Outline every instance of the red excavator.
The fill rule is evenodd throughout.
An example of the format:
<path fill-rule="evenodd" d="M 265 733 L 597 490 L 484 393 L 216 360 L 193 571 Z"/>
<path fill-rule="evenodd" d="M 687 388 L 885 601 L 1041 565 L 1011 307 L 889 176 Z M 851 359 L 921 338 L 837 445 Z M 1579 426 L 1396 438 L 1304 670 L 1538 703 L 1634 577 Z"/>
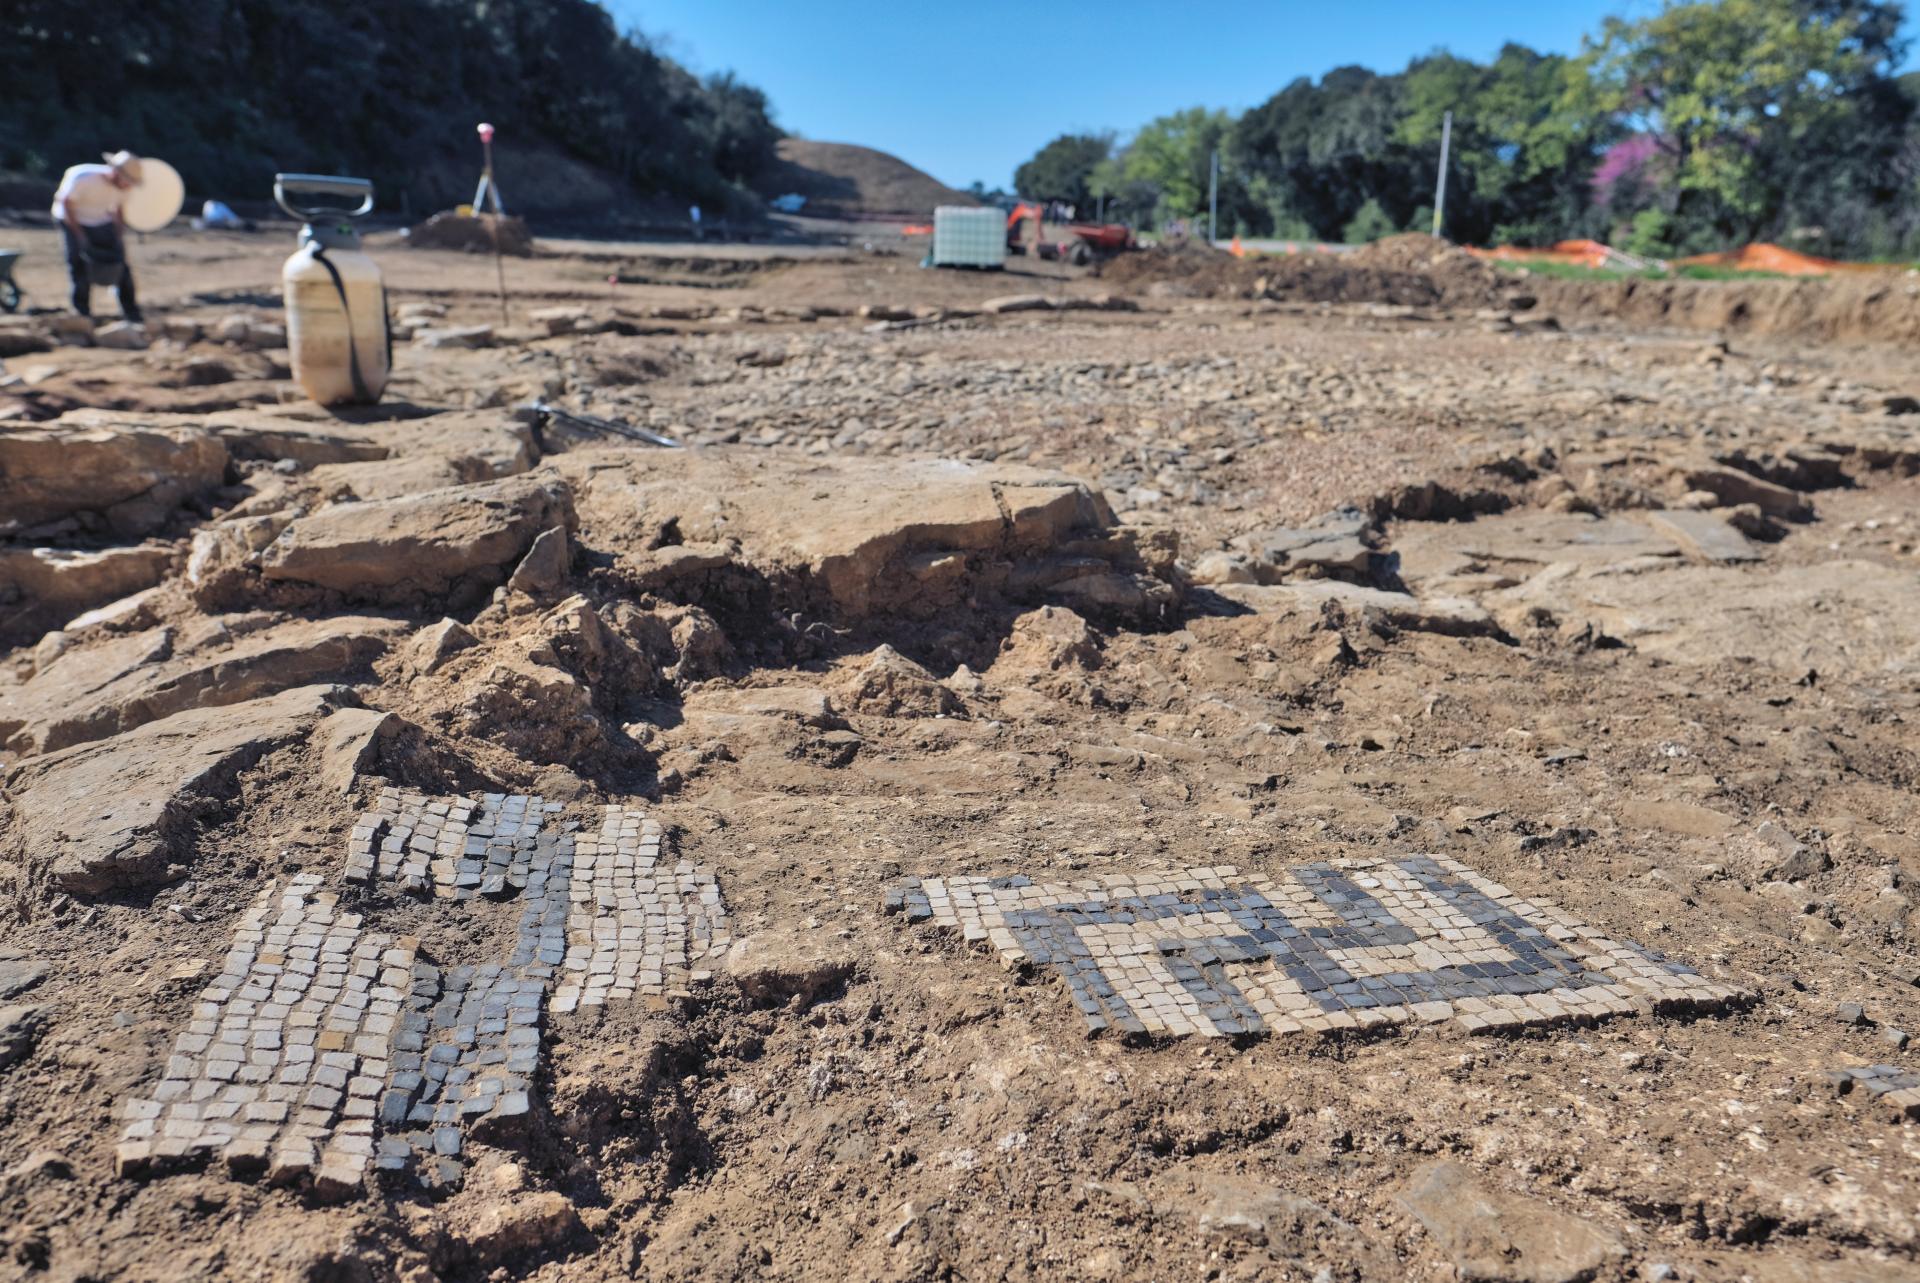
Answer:
<path fill-rule="evenodd" d="M 1009 254 L 1027 254 L 1030 244 L 1035 255 L 1044 260 L 1064 260 L 1076 266 L 1082 266 L 1136 248 L 1132 230 L 1124 224 L 1069 223 L 1064 227 L 1069 239 L 1061 241 L 1047 241 L 1044 235 L 1044 208 L 1038 204 L 1023 202 L 1014 207 L 1008 214 L 1006 244 Z M 1032 221 L 1031 233 L 1024 227 L 1028 220 Z"/>

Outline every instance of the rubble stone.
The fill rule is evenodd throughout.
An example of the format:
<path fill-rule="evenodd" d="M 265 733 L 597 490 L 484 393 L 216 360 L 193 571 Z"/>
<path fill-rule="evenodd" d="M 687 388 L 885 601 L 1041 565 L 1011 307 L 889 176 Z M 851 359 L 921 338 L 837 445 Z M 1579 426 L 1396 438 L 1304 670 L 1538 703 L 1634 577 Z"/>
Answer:
<path fill-rule="evenodd" d="M 1710 492 L 1724 505 L 1756 504 L 1767 515 L 1786 520 L 1805 520 L 1812 515 L 1812 507 L 1803 496 L 1786 487 L 1731 467 L 1703 463 L 1684 467 L 1678 474 L 1686 491 L 1702 490 Z"/>
<path fill-rule="evenodd" d="M 495 335 L 494 328 L 488 324 L 439 328 L 421 328 L 414 331 L 412 342 L 417 345 L 432 349 L 459 348 L 484 348 L 493 346 Z"/>
<path fill-rule="evenodd" d="M 0 746 L 22 753 L 42 753 L 112 736 L 187 710 L 229 705 L 317 682 L 346 680 L 383 653 L 400 626 L 386 619 L 349 616 L 317 621 L 292 621 L 222 647 L 209 645 L 184 655 L 172 655 L 168 630 L 133 635 L 92 650 L 69 652 L 26 683 L 13 703 L 18 718 L 0 717 Z"/>
<path fill-rule="evenodd" d="M 987 591 L 1044 599 L 1104 577 L 1126 577 L 1136 585 L 1119 599 L 1123 608 L 1162 612 L 1175 601 L 1173 547 L 1118 526 L 1104 498 L 1080 481 L 1033 468 L 946 460 L 863 460 L 709 454 L 695 451 L 651 452 L 637 462 L 627 452 L 579 451 L 560 457 L 555 466 L 574 481 L 582 518 L 610 536 L 672 526 L 687 544 L 734 544 L 734 560 L 849 620 L 876 615 L 931 616 Z"/>
<path fill-rule="evenodd" d="M 1056 306 L 1056 300 L 1036 293 L 997 297 L 980 303 L 980 311 L 989 315 L 1002 315 L 1024 312 L 1053 310 Z"/>
<path fill-rule="evenodd" d="M 1346 510 L 1329 514 L 1310 527 L 1298 529 L 1270 529 L 1235 538 L 1232 545 L 1246 556 L 1258 583 L 1275 583 L 1306 568 L 1336 577 L 1362 582 L 1366 581 L 1373 552 L 1366 539 L 1372 525 L 1366 517 L 1357 511 Z"/>
<path fill-rule="evenodd" d="M 223 483 L 229 458 L 223 445 L 208 431 L 186 428 L 153 429 L 97 417 L 90 421 L 16 428 L 0 434 L 0 535 L 83 513 L 120 536 L 140 536 L 159 530 L 182 504 Z"/>
<path fill-rule="evenodd" d="M 1626 1255 L 1624 1245 L 1612 1234 L 1533 1199 L 1488 1190 L 1476 1183 L 1470 1170 L 1455 1162 L 1435 1162 L 1422 1167 L 1401 1196 L 1401 1202 L 1420 1220 L 1463 1279 L 1500 1283 L 1575 1283 L 1589 1279 Z"/>
<path fill-rule="evenodd" d="M 420 675 L 430 675 L 442 666 L 455 654 L 476 644 L 476 637 L 464 625 L 451 618 L 443 618 L 438 622 L 421 629 L 407 645 L 407 661 L 411 671 Z"/>
<path fill-rule="evenodd" d="M 319 756 L 319 776 L 327 790 L 336 795 L 351 795 L 359 778 L 373 769 L 379 759 L 383 745 L 394 738 L 406 724 L 397 714 L 376 709 L 348 708 L 331 713 L 321 720 L 313 736 Z"/>
<path fill-rule="evenodd" d="M 95 347 L 123 350 L 145 350 L 149 345 L 150 339 L 145 326 L 121 321 L 96 328 L 93 336 Z"/>
<path fill-rule="evenodd" d="M 333 505 L 295 520 L 258 555 L 259 573 L 267 580 L 322 588 L 356 601 L 395 602 L 452 595 L 503 581 L 507 567 L 520 559 L 540 534 L 557 526 L 572 526 L 574 519 L 568 486 L 552 478 L 525 476 L 439 490 L 399 499 Z"/>
<path fill-rule="evenodd" d="M 508 590 L 543 597 L 558 592 L 565 584 L 569 570 L 571 553 L 566 529 L 560 525 L 539 534 L 508 580 Z"/>
<path fill-rule="evenodd" d="M 39 984 L 49 972 L 49 964 L 41 960 L 10 956 L 11 951 L 0 949 L 0 1001 L 9 1000 Z"/>
<path fill-rule="evenodd" d="M 866 660 L 837 674 L 833 686 L 840 703 L 848 709 L 891 717 L 920 717 L 949 716 L 962 711 L 959 698 L 922 666 L 902 655 L 890 645 L 881 644 Z"/>
<path fill-rule="evenodd" d="M 765 1005 L 777 1005 L 797 999 L 807 1004 L 842 984 L 854 973 L 856 962 L 850 950 L 841 941 L 821 931 L 796 927 L 761 930 L 736 942 L 727 958 L 727 972 L 747 997 Z"/>
<path fill-rule="evenodd" d="M 121 598 L 76 616 L 69 620 L 61 631 L 71 638 L 97 628 L 114 631 L 151 627 L 156 619 L 155 605 L 162 590 L 160 584 Z"/>
<path fill-rule="evenodd" d="M 1681 510 L 1655 510 L 1647 514 L 1647 519 L 1657 529 L 1672 536 L 1698 558 L 1709 562 L 1736 563 L 1760 560 L 1760 554 L 1741 532 L 1713 513 Z"/>
<path fill-rule="evenodd" d="M 544 327 L 549 335 L 558 336 L 573 333 L 589 324 L 589 314 L 586 309 L 574 306 L 555 306 L 535 309 L 528 314 L 529 320 Z"/>
<path fill-rule="evenodd" d="M 0 633 L 25 638 L 70 621 L 82 613 L 158 584 L 176 560 L 175 548 L 165 544 L 155 543 L 99 550 L 0 547 Z"/>
<path fill-rule="evenodd" d="M 1500 630 L 1485 608 L 1470 599 L 1441 595 L 1420 597 L 1332 580 L 1311 581 L 1269 585 L 1221 584 L 1214 589 L 1223 597 L 1264 614 L 1316 614 L 1329 602 L 1361 619 L 1372 612 L 1395 628 L 1459 636 L 1490 635 Z"/>
<path fill-rule="evenodd" d="M 310 686 L 239 704 L 179 713 L 109 740 L 87 743 L 19 763 L 7 773 L 4 785 L 16 804 L 18 841 L 31 860 L 46 867 L 61 889 L 91 895 L 163 880 L 170 863 L 187 855 L 200 819 L 234 793 L 238 773 L 271 751 L 302 740 L 324 714 L 352 702 L 349 692 L 330 686 Z"/>
<path fill-rule="evenodd" d="M 0 1069 L 5 1069 L 27 1058 L 51 1022 L 52 1008 L 46 1004 L 0 1005 Z"/>

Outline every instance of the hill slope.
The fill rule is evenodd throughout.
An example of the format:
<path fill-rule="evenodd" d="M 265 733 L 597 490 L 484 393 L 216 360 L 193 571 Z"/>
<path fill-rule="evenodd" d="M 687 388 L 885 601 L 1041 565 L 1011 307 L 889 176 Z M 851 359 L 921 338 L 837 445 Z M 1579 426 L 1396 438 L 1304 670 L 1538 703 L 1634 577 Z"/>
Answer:
<path fill-rule="evenodd" d="M 600 215 L 631 201 L 698 200 L 712 209 L 760 207 L 748 184 L 772 159 L 777 134 L 761 92 L 725 74 L 701 79 L 620 29 L 594 0 L 387 0 L 379 5 L 333 5 L 320 0 L 171 0 L 161 7 L 139 0 L 8 0 L 0 28 L 0 171 L 49 182 L 67 166 L 119 147 L 167 158 L 179 168 L 191 193 L 242 201 L 265 199 L 276 171 L 346 173 L 374 179 L 384 209 L 432 210 L 470 197 L 480 163 L 474 124 L 488 120 L 500 127 L 500 178 L 518 213 Z"/>
<path fill-rule="evenodd" d="M 893 155 L 863 146 L 787 137 L 776 144 L 777 161 L 755 184 L 771 195 L 797 193 L 808 197 L 807 213 L 849 216 L 888 214 L 926 216 L 939 204 L 978 205 L 976 198 L 950 187 Z"/>

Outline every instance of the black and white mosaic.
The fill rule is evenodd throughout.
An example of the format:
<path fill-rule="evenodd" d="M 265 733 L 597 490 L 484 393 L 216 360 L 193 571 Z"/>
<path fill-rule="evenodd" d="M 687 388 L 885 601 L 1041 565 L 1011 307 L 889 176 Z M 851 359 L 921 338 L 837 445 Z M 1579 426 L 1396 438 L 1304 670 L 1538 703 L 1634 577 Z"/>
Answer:
<path fill-rule="evenodd" d="M 384 788 L 374 809 L 363 815 L 349 835 L 346 878 L 354 883 L 397 878 L 405 889 L 453 899 L 508 895 L 525 889 L 534 866 L 550 863 L 570 826 L 547 823 L 563 808 L 534 796 L 486 794 L 479 799 L 437 798 L 403 789 Z"/>
<path fill-rule="evenodd" d="M 1897 1113 L 1908 1119 L 1920 1120 L 1920 1071 L 1903 1069 L 1897 1066 L 1881 1064 L 1868 1066 L 1849 1067 L 1828 1071 L 1825 1076 L 1843 1096 L 1857 1089 L 1879 1102 L 1892 1106 Z"/>
<path fill-rule="evenodd" d="M 1050 968 L 1061 976 L 1092 1031 L 1216 1036 L 1355 1028 L 1391 1023 L 1452 1021 L 1473 1032 L 1632 1013 L 1649 1006 L 1717 1009 L 1744 995 L 1634 944 L 1609 939 L 1558 909 L 1532 902 L 1442 856 L 1418 855 L 1391 859 L 1322 861 L 1293 868 L 1279 882 L 1224 867 L 1044 885 L 1023 877 L 908 880 L 889 890 L 886 907 L 990 943 L 1008 964 Z"/>
<path fill-rule="evenodd" d="M 235 1171 L 266 1170 L 270 1180 L 291 1181 L 312 1175 L 318 1185 L 343 1189 L 358 1185 L 374 1152 L 375 1099 L 390 1075 L 395 1031 L 416 966 L 414 943 L 363 930 L 359 915 L 342 912 L 317 875 L 300 875 L 284 891 L 267 890 L 242 918 L 220 974 L 203 991 L 154 1091 L 127 1101 L 117 1161 L 121 1171 L 137 1170 L 154 1161 L 185 1160 L 222 1153 Z"/>
<path fill-rule="evenodd" d="M 231 1167 L 344 1195 L 359 1187 L 368 1169 L 416 1172 L 434 1186 L 457 1180 L 470 1128 L 507 1125 L 531 1111 L 547 1016 L 645 994 L 683 994 L 706 978 L 731 943 L 728 918 L 712 873 L 672 854 L 671 835 L 643 811 L 604 807 L 599 832 L 581 836 L 559 806 L 531 796 L 488 794 L 478 799 L 440 798 L 389 788 L 350 833 L 344 877 L 377 891 L 388 885 L 454 902 L 484 897 L 513 901 L 520 910 L 511 949 L 501 961 L 442 967 L 416 941 L 369 932 L 314 873 L 262 894 L 241 921 L 221 974 L 207 985 L 155 1091 L 127 1102 L 118 1159 L 123 1172 L 224 1154 Z"/>
<path fill-rule="evenodd" d="M 553 1010 L 562 1013 L 644 993 L 677 993 L 711 978 L 711 964 L 725 952 L 731 939 L 717 884 L 709 871 L 684 860 L 670 860 L 664 846 L 667 839 L 658 823 L 636 811 L 607 806 L 599 833 L 578 837 L 571 882 L 563 981 L 554 994 Z"/>

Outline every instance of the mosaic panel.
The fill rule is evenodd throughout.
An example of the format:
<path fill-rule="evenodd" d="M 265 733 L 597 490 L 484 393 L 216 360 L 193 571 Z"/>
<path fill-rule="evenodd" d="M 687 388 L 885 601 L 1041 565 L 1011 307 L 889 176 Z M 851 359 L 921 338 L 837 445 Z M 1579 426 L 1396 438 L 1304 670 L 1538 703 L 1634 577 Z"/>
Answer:
<path fill-rule="evenodd" d="M 1879 1101 L 1889 1105 L 1906 1118 L 1920 1120 L 1920 1071 L 1904 1070 L 1896 1065 L 1878 1065 L 1842 1068 L 1826 1072 L 1826 1078 L 1843 1096 L 1859 1089 Z"/>
<path fill-rule="evenodd" d="M 642 811 L 606 806 L 598 832 L 584 835 L 539 797 L 491 794 L 470 801 L 387 788 L 349 834 L 344 877 L 375 892 L 394 886 L 456 903 L 484 896 L 518 905 L 511 947 L 500 961 L 442 967 L 413 941 L 367 931 L 315 874 L 301 874 L 283 891 L 265 891 L 241 920 L 222 973 L 207 985 L 153 1095 L 127 1101 L 119 1155 L 122 1172 L 222 1154 L 237 1172 L 266 1167 L 270 1180 L 313 1178 L 316 1188 L 344 1194 L 359 1186 L 368 1168 L 416 1172 L 430 1185 L 456 1181 L 470 1128 L 510 1124 L 532 1108 L 546 1016 L 643 994 L 677 994 L 704 980 L 730 943 L 729 921 L 712 873 L 672 854 L 670 835 Z"/>
<path fill-rule="evenodd" d="M 565 832 L 546 822 L 563 808 L 534 796 L 486 794 L 479 799 L 437 798 L 404 789 L 385 788 L 373 809 L 362 816 L 350 834 L 345 877 L 354 883 L 397 878 L 407 890 L 432 893 L 440 898 L 467 899 L 476 895 L 501 896 L 525 889 L 534 864 L 550 861 Z"/>
<path fill-rule="evenodd" d="M 542 1039 L 541 1012 L 563 951 L 573 854 L 572 835 L 563 833 L 555 842 L 534 844 L 525 874 L 514 948 L 505 962 L 445 968 L 416 967 L 394 1056 L 394 1075 L 381 1099 L 378 1167 L 392 1171 L 420 1169 L 431 1184 L 446 1184 L 460 1177 L 466 1126 L 508 1122 L 529 1112 Z"/>
<path fill-rule="evenodd" d="M 123 1171 L 156 1160 L 185 1159 L 220 1151 L 234 1169 L 268 1168 L 271 1179 L 292 1180 L 313 1173 L 320 1184 L 358 1185 L 374 1151 L 375 1101 L 390 1071 L 393 1039 L 416 962 L 413 943 L 362 930 L 360 916 L 339 911 L 336 896 L 321 889 L 318 875 L 301 875 L 282 892 L 264 891 L 242 919 L 220 974 L 206 986 L 153 1094 L 128 1100 L 118 1160 Z"/>
<path fill-rule="evenodd" d="M 1556 908 L 1525 900 L 1444 856 L 1419 855 L 1392 859 L 1323 861 L 1294 868 L 1278 881 L 1224 867 L 1046 885 L 1022 877 L 907 880 L 889 890 L 886 908 L 991 944 L 1008 964 L 1049 968 L 1061 976 L 1092 1031 L 1219 1036 L 1364 1027 L 1386 1023 L 1452 1021 L 1469 1031 L 1486 1031 L 1672 1007 L 1714 1010 L 1745 995 L 1634 944 L 1608 939 Z"/>
<path fill-rule="evenodd" d="M 564 967 L 567 976 L 554 993 L 553 1010 L 562 1013 L 643 992 L 676 992 L 712 976 L 708 965 L 728 948 L 729 931 L 717 884 L 709 871 L 683 860 L 668 864 L 663 854 L 667 838 L 657 823 L 639 812 L 608 805 L 599 833 L 577 839 Z"/>

